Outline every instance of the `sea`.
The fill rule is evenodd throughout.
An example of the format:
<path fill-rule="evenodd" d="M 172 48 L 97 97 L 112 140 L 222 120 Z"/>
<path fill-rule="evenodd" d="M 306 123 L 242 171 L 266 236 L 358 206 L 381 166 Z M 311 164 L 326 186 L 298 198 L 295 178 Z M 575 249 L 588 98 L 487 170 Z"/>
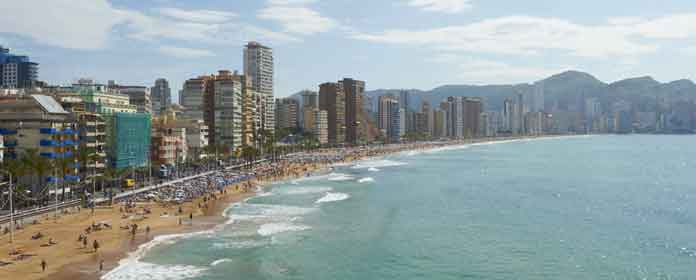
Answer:
<path fill-rule="evenodd" d="M 673 136 L 631 135 L 627 136 L 581 136 L 496 142 L 405 152 L 334 167 L 325 174 L 277 183 L 263 188 L 256 197 L 231 205 L 225 212 L 228 222 L 203 232 L 157 237 L 120 262 L 119 267 L 101 276 L 106 280 L 133 279 L 194 279 L 198 280 L 257 279 L 635 279 L 696 279 L 696 136 Z"/>

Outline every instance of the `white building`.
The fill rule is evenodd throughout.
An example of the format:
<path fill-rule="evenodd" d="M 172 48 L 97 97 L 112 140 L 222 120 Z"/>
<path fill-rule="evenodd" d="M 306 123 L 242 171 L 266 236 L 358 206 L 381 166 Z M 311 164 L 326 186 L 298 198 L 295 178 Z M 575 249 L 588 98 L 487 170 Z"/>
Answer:
<path fill-rule="evenodd" d="M 244 75 L 249 78 L 252 86 L 262 99 L 261 102 L 260 114 L 263 130 L 274 131 L 275 126 L 274 101 L 274 92 L 273 88 L 274 82 L 274 69 L 273 52 L 271 48 L 264 46 L 257 42 L 249 42 L 246 46 L 244 52 Z"/>

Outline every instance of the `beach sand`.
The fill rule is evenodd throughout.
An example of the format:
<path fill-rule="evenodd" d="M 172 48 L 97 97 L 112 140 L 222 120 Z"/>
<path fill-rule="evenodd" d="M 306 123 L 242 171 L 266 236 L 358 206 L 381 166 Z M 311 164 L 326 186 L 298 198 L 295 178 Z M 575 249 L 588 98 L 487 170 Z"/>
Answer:
<path fill-rule="evenodd" d="M 240 201 L 255 194 L 235 191 L 235 186 L 229 186 L 225 195 L 219 195 L 218 199 L 209 200 L 206 207 L 198 208 L 198 203 L 204 204 L 202 198 L 194 201 L 182 204 L 182 215 L 177 215 L 179 205 L 166 207 L 154 203 L 138 204 L 138 210 L 143 206 L 149 207 L 152 212 L 140 220 L 137 214 L 131 213 L 131 218 L 123 219 L 119 204 L 112 207 L 99 207 L 92 215 L 90 209 L 82 209 L 79 213 L 60 215 L 57 221 L 52 213 L 41 217 L 40 224 L 27 226 L 22 230 L 15 232 L 15 247 L 32 256 L 28 259 L 17 261 L 5 252 L 10 252 L 9 235 L 3 235 L 0 241 L 1 261 L 13 263 L 0 268 L 0 279 L 72 279 L 99 279 L 99 263 L 103 260 L 104 264 L 102 274 L 118 265 L 118 261 L 142 244 L 151 240 L 157 235 L 198 231 L 208 229 L 224 221 L 222 213 L 231 203 Z M 87 247 L 83 248 L 82 242 L 77 242 L 79 234 L 94 223 L 108 222 L 113 228 L 95 231 L 88 235 Z M 134 237 L 129 230 L 120 228 L 131 224 L 138 224 L 138 229 Z M 45 236 L 39 240 L 32 240 L 31 236 L 40 231 Z M 99 250 L 95 253 L 91 243 L 95 240 L 99 241 Z M 59 244 L 46 247 L 50 237 Z M 44 259 L 47 264 L 46 272 L 42 272 L 41 263 Z M 194 216 L 192 223 L 188 217 L 192 212 Z M 149 225 L 150 233 L 145 231 Z M 183 223 L 179 226 L 179 218 Z"/>

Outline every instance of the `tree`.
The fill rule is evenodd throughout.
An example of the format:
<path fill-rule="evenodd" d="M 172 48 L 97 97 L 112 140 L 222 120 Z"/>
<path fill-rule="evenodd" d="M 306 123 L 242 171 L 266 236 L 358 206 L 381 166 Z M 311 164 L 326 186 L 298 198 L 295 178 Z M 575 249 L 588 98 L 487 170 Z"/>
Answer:
<path fill-rule="evenodd" d="M 44 179 L 49 172 L 52 166 L 50 162 L 40 155 L 37 149 L 26 149 L 21 157 L 21 162 L 26 170 L 31 170 L 32 179 L 37 179 L 39 189 L 38 193 L 42 193 L 45 189 Z"/>

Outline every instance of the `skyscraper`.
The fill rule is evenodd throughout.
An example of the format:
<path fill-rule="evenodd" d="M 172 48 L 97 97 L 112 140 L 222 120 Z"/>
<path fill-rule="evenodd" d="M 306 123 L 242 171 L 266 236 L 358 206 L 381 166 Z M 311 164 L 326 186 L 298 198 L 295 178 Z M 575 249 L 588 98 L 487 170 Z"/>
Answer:
<path fill-rule="evenodd" d="M 318 104 L 317 93 L 313 91 L 305 90 L 306 91 L 302 91 L 302 106 L 304 107 L 317 108 Z"/>
<path fill-rule="evenodd" d="M 342 144 L 345 139 L 345 131 L 346 127 L 345 122 L 345 96 L 341 83 L 324 83 L 319 86 L 319 109 L 327 112 L 327 118 L 328 142 L 333 145 Z"/>
<path fill-rule="evenodd" d="M 154 86 L 152 87 L 150 92 L 151 94 L 152 110 L 154 115 L 158 116 L 164 111 L 171 105 L 171 91 L 167 79 L 161 78 L 156 80 Z"/>
<path fill-rule="evenodd" d="M 348 78 L 345 78 L 341 81 L 339 81 L 345 95 L 345 123 L 346 127 L 345 140 L 348 144 L 356 144 L 364 132 L 362 128 L 366 125 L 366 120 L 363 119 L 363 96 L 365 88 L 365 82 Z"/>
<path fill-rule="evenodd" d="M 280 98 L 276 100 L 276 124 L 278 128 L 283 129 L 293 129 L 297 128 L 298 124 L 298 116 L 299 106 L 298 101 L 292 98 Z"/>
<path fill-rule="evenodd" d="M 260 115 L 261 119 L 261 129 L 273 132 L 275 127 L 273 79 L 274 71 L 273 53 L 272 49 L 257 42 L 250 42 L 245 46 L 244 55 L 244 74 L 250 81 L 253 88 L 261 97 L 260 108 L 257 107 L 257 111 Z"/>
<path fill-rule="evenodd" d="M 27 56 L 12 55 L 9 51 L 9 49 L 5 48 L 0 45 L 0 88 L 26 88 L 34 86 L 38 78 L 38 63 L 31 62 Z"/>
<path fill-rule="evenodd" d="M 204 120 L 203 105 L 204 107 L 204 97 L 208 80 L 206 76 L 202 76 L 197 78 L 186 80 L 179 95 L 179 104 L 184 107 L 184 116 L 189 119 L 194 120 Z"/>

